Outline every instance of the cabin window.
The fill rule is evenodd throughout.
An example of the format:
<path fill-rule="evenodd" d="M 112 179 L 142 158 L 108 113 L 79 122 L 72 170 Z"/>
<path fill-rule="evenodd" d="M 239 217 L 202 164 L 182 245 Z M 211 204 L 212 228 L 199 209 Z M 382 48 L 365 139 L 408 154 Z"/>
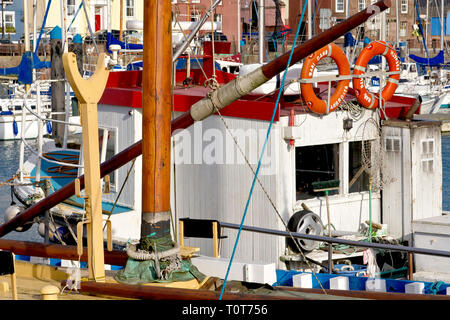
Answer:
<path fill-rule="evenodd" d="M 350 142 L 349 145 L 349 193 L 356 192 L 369 191 L 369 175 L 365 169 L 363 165 L 363 150 L 362 145 L 364 142 L 364 148 L 371 148 L 371 144 L 370 141 L 361 142 L 360 140 L 356 142 Z M 370 155 L 370 152 L 367 153 Z"/>
<path fill-rule="evenodd" d="M 401 142 L 400 137 L 386 137 L 385 140 L 385 150 L 388 152 L 400 152 L 401 148 Z"/>
<path fill-rule="evenodd" d="M 435 151 L 434 149 L 435 143 L 434 139 L 425 139 L 421 141 L 421 152 L 423 156 L 430 157 L 430 156 L 432 157 Z"/>
<path fill-rule="evenodd" d="M 117 129 L 113 128 L 100 128 L 98 133 L 99 137 L 99 146 L 100 162 L 103 162 L 113 157 L 117 152 L 118 147 L 118 143 L 117 139 L 118 137 L 117 133 Z M 109 173 L 110 178 L 110 182 L 112 190 L 116 189 L 116 183 L 118 180 L 118 170 L 116 170 L 110 174 Z"/>
<path fill-rule="evenodd" d="M 336 0 L 336 3 L 335 12 L 339 13 L 343 13 L 344 11 L 344 0 Z"/>
<path fill-rule="evenodd" d="M 421 162 L 422 172 L 433 173 L 434 163 L 435 143 L 435 139 L 423 139 L 425 140 L 421 140 Z"/>
<path fill-rule="evenodd" d="M 319 145 L 300 147 L 296 147 L 295 153 L 296 173 L 296 196 L 297 200 L 313 198 L 322 194 L 322 192 L 317 193 L 313 191 L 312 183 L 321 181 L 323 182 L 338 179 L 339 165 L 339 144 L 327 144 L 325 145 Z M 328 194 L 335 194 L 339 191 L 335 190 Z"/>

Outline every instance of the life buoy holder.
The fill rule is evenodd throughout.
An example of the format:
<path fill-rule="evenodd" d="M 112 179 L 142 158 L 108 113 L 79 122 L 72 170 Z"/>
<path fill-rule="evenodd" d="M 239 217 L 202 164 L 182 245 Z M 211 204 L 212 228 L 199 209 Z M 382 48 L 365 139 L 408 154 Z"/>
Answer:
<path fill-rule="evenodd" d="M 301 83 L 300 87 L 301 89 L 301 95 L 303 100 L 311 111 L 320 114 L 327 114 L 333 111 L 343 102 L 348 91 L 350 80 L 340 80 L 337 85 L 336 90 L 330 98 L 329 102 L 319 99 L 315 94 L 312 83 Z M 332 58 L 337 65 L 339 71 L 339 75 L 350 75 L 350 67 L 346 56 L 340 47 L 332 43 L 331 43 L 317 51 L 305 59 L 301 73 L 301 79 L 311 79 L 313 75 L 317 65 L 321 59 L 328 57 Z"/>
<path fill-rule="evenodd" d="M 385 57 L 388 63 L 389 68 L 389 72 L 400 72 L 400 66 L 401 64 L 398 55 L 392 46 L 383 41 L 375 41 L 372 42 L 362 50 L 355 64 L 353 72 L 354 75 L 362 75 L 365 73 L 367 65 L 372 58 L 377 55 L 381 55 Z M 357 100 L 364 107 L 370 109 L 374 109 L 380 106 L 379 95 L 368 91 L 365 85 L 365 77 L 354 77 L 352 81 Z M 381 94 L 382 100 L 380 105 L 384 107 L 384 103 L 392 98 L 398 86 L 400 77 L 400 73 L 392 74 L 387 78 L 387 83 L 383 89 Z"/>

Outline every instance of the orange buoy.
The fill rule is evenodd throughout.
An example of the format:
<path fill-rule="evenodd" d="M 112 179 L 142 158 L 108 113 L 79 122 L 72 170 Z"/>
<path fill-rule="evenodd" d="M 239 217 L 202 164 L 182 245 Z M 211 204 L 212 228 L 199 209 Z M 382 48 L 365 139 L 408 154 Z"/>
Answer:
<path fill-rule="evenodd" d="M 319 99 L 315 94 L 312 83 L 301 83 L 301 95 L 303 100 L 311 111 L 320 114 L 327 114 L 333 111 L 343 102 L 348 90 L 350 80 L 340 80 L 338 83 L 335 91 L 331 97 L 329 102 Z M 305 59 L 301 73 L 301 79 L 311 79 L 318 62 L 325 57 L 329 57 L 334 60 L 338 67 L 339 75 L 350 75 L 350 67 L 346 56 L 340 47 L 332 43 L 330 43 Z"/>
<path fill-rule="evenodd" d="M 383 55 L 387 60 L 390 72 L 399 72 L 400 70 L 400 61 L 396 52 L 392 46 L 383 41 L 376 41 L 371 43 L 362 50 L 355 64 L 353 75 L 364 75 L 368 63 L 375 55 Z M 380 104 L 379 95 L 368 91 L 365 86 L 365 78 L 361 77 L 355 77 L 353 80 L 353 87 L 355 90 L 356 96 L 359 103 L 366 108 L 371 109 L 377 108 Z M 400 77 L 400 73 L 396 74 L 391 74 L 387 79 L 387 84 L 383 89 L 381 95 L 382 99 L 381 104 L 383 106 L 385 102 L 390 100 L 394 94 L 397 88 Z"/>

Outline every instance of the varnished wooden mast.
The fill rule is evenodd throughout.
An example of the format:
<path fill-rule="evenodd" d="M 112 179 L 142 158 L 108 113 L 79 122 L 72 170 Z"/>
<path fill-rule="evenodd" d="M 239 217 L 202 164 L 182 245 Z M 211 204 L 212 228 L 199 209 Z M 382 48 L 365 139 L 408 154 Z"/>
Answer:
<path fill-rule="evenodd" d="M 143 116 L 142 133 L 143 137 L 142 144 L 143 167 L 142 174 L 142 214 L 141 237 L 151 236 L 158 238 L 170 232 L 170 150 L 171 128 L 171 75 L 172 71 L 171 8 L 171 2 L 166 0 L 144 1 L 144 41 L 143 64 Z"/>

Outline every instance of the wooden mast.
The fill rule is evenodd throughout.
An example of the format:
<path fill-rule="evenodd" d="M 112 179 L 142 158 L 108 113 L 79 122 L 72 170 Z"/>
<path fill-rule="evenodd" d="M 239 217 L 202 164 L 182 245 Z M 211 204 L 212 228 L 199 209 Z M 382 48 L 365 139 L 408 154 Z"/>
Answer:
<path fill-rule="evenodd" d="M 143 64 L 143 92 L 142 157 L 143 161 L 142 178 L 142 215 L 141 238 L 149 236 L 153 238 L 160 238 L 170 233 L 170 150 L 171 128 L 171 80 L 172 60 L 171 37 L 171 2 L 166 0 L 144 1 L 144 41 Z"/>

